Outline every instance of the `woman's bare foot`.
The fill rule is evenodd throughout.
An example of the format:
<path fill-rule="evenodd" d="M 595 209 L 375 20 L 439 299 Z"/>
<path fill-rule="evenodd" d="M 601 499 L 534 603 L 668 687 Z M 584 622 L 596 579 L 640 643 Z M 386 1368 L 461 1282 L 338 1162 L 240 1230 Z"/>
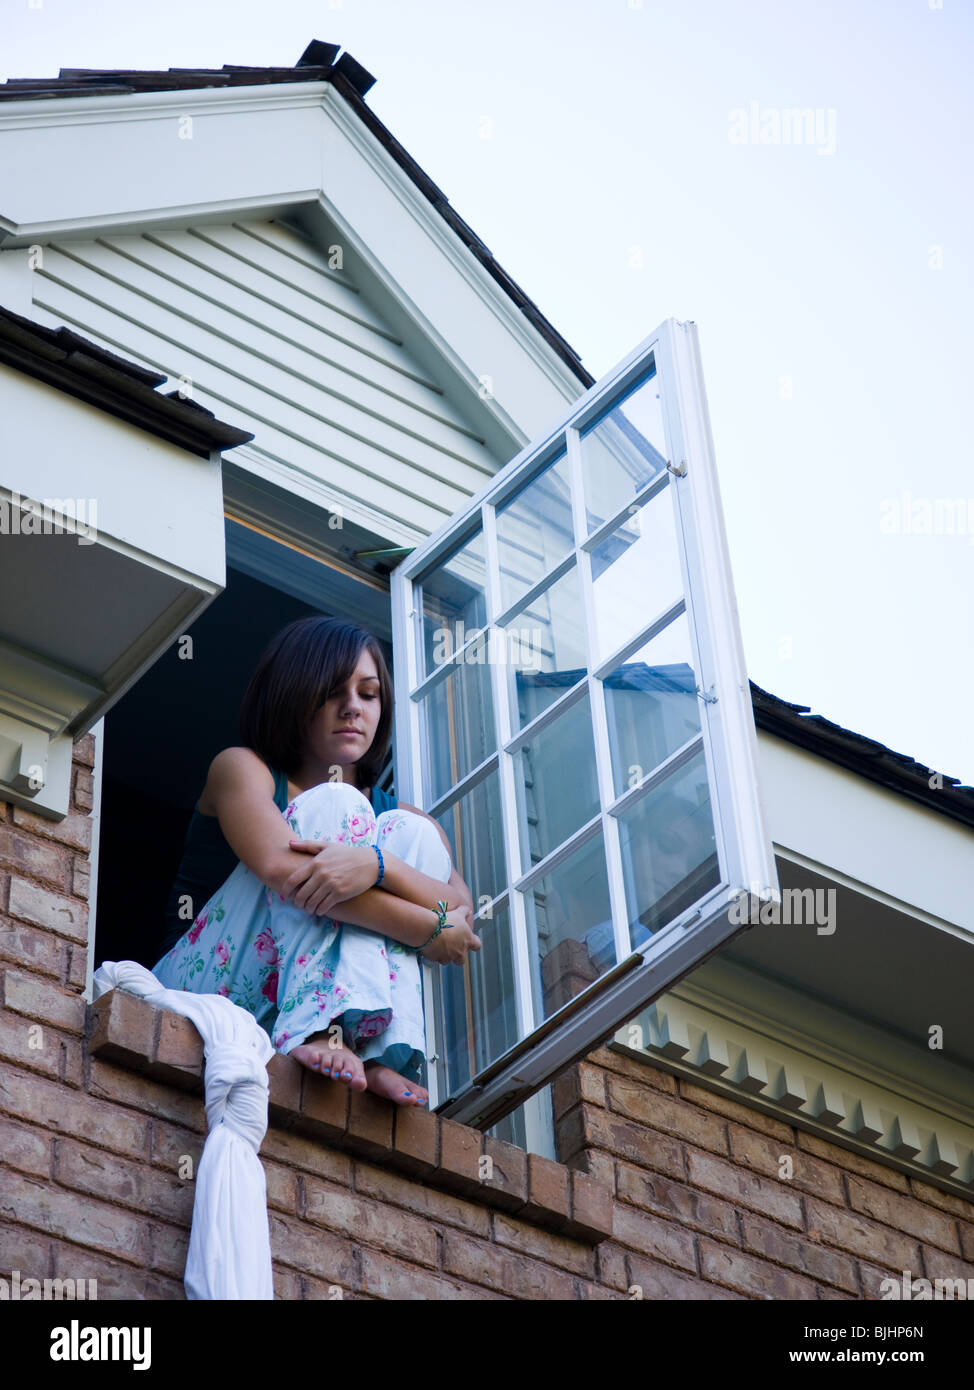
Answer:
<path fill-rule="evenodd" d="M 311 1035 L 303 1044 L 292 1049 L 289 1055 L 311 1070 L 323 1076 L 342 1081 L 352 1089 L 360 1091 L 366 1089 L 367 1080 L 364 1066 L 360 1058 L 349 1048 L 332 1046 L 327 1032 Z"/>
<path fill-rule="evenodd" d="M 422 1105 L 427 1103 L 429 1098 L 427 1090 L 416 1083 L 408 1080 L 383 1064 L 366 1062 L 365 1066 L 366 1086 L 370 1090 L 401 1105 Z"/>

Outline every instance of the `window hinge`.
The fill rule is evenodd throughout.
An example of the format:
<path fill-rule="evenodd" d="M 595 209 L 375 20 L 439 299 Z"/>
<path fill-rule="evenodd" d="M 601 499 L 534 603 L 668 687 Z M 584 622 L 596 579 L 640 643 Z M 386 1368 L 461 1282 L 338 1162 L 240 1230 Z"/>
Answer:
<path fill-rule="evenodd" d="M 687 465 L 685 460 L 681 460 L 679 464 L 675 466 L 669 461 L 667 461 L 667 469 L 677 476 L 682 477 L 686 476 L 687 472 Z"/>
<path fill-rule="evenodd" d="M 696 692 L 701 699 L 708 703 L 716 703 L 719 697 L 714 693 L 715 687 L 711 685 L 708 691 L 704 691 L 700 686 L 696 686 Z"/>

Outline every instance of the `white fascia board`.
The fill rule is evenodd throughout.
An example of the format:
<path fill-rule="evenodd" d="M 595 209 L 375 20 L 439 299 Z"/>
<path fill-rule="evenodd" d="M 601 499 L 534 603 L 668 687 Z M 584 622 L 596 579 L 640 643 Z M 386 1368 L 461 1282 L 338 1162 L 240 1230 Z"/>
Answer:
<path fill-rule="evenodd" d="M 16 252 L 5 251 L 0 243 L 0 305 L 17 314 L 40 321 L 32 306 L 32 274 L 27 255 Z"/>
<path fill-rule="evenodd" d="M 218 452 L 205 459 L 9 366 L 0 365 L 0 417 L 3 421 L 4 456 L 0 462 L 0 490 L 40 502 L 70 499 L 79 504 L 76 514 L 109 544 L 208 592 L 224 585 L 222 464 Z"/>
<path fill-rule="evenodd" d="M 330 217 L 344 221 L 378 281 L 389 288 L 426 337 L 436 342 L 457 370 L 467 372 L 472 389 L 496 406 L 501 403 L 512 433 L 524 443 L 548 426 L 587 389 L 532 327 L 526 317 L 337 93 L 322 105 L 336 136 L 323 149 L 323 203 Z M 360 188 L 360 198 L 348 198 L 344 189 Z M 454 272 L 444 285 L 444 269 Z M 363 163 L 370 177 L 363 179 Z"/>
<path fill-rule="evenodd" d="M 534 436 L 584 392 L 583 385 L 329 83 L 192 91 L 5 103 L 0 109 L 0 246 L 26 246 L 51 240 L 137 232 L 146 228 L 276 215 L 286 209 L 317 202 L 348 238 L 381 287 L 515 443 Z"/>
<path fill-rule="evenodd" d="M 757 741 L 760 784 L 768 829 L 774 844 L 809 865 L 813 864 L 887 900 L 907 905 L 932 923 L 941 921 L 974 938 L 974 900 L 969 889 L 974 875 L 974 830 L 759 728 Z"/>
<path fill-rule="evenodd" d="M 0 465 L 0 566 L 7 591 L 0 645 L 0 798 L 58 819 L 68 813 L 72 742 L 98 719 L 215 597 L 225 584 L 222 460 L 215 449 L 204 458 L 15 368 L 0 364 L 0 409 L 4 447 Z"/>
<path fill-rule="evenodd" d="M 286 203 L 294 195 L 307 197 L 319 187 L 321 107 L 327 84 L 282 84 L 255 89 L 214 89 L 5 103 L 0 113 L 0 241 L 13 236 L 20 245 L 61 235 L 92 235 L 172 218 L 193 220 L 219 212 L 225 218 Z"/>

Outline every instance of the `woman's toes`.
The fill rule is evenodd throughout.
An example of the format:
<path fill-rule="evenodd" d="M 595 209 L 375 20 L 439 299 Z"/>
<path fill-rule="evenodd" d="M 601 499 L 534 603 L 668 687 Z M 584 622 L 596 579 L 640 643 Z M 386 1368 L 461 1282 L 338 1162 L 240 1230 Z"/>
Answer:
<path fill-rule="evenodd" d="M 364 1068 L 362 1062 L 350 1052 L 343 1050 L 336 1050 L 332 1056 L 329 1070 L 331 1077 L 348 1085 L 360 1088 L 358 1082 L 365 1083 Z"/>
<path fill-rule="evenodd" d="M 292 1048 L 289 1054 L 295 1060 L 310 1069 L 317 1070 L 320 1063 L 320 1055 L 315 1049 L 305 1043 Z"/>
<path fill-rule="evenodd" d="M 324 1077 L 341 1081 L 355 1089 L 363 1089 L 366 1083 L 364 1071 L 361 1060 L 351 1053 L 343 1049 L 335 1049 L 323 1043 L 304 1043 L 292 1049 L 291 1055 L 299 1062 Z"/>
<path fill-rule="evenodd" d="M 401 1105 L 422 1105 L 428 1101 L 428 1095 L 424 1088 L 410 1081 L 380 1063 L 369 1067 L 366 1071 L 368 1088 L 376 1093 Z"/>

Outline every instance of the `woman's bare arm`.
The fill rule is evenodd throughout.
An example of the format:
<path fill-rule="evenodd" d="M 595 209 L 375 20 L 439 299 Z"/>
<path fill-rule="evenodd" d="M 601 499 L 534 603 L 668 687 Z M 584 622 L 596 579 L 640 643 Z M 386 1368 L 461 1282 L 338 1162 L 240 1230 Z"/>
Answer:
<path fill-rule="evenodd" d="M 419 808 L 400 801 L 398 808 L 425 817 L 436 829 L 450 857 L 451 875 L 447 883 L 423 873 L 391 853 L 383 850 L 385 869 L 382 888 L 409 902 L 422 905 L 441 899 L 446 899 L 449 911 L 465 905 L 473 916 L 473 898 L 468 886 L 453 863 L 451 848 L 447 836 L 437 821 Z"/>
<path fill-rule="evenodd" d="M 216 811 L 224 837 L 237 857 L 271 890 L 281 894 L 286 882 L 303 866 L 310 872 L 314 861 L 305 853 L 290 849 L 289 842 L 295 836 L 274 801 L 274 780 L 267 766 L 248 748 L 226 748 L 212 762 L 204 792 L 205 801 Z M 427 940 L 438 922 L 437 914 L 429 904 L 437 900 L 435 890 L 426 907 L 382 888 L 373 888 L 341 903 L 341 920 L 376 932 L 414 948 Z M 417 875 L 435 887 L 442 898 L 444 883 Z"/>

